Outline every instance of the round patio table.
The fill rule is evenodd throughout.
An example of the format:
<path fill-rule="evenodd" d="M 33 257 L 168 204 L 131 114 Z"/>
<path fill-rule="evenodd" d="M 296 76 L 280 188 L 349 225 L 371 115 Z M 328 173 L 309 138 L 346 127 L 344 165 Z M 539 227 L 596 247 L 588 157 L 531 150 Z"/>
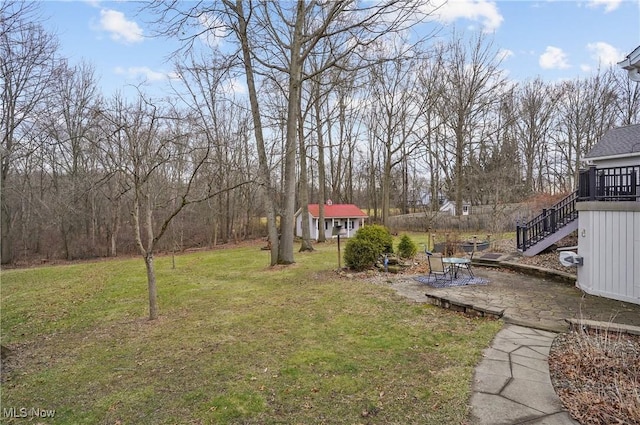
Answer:
<path fill-rule="evenodd" d="M 454 269 L 454 277 L 457 278 L 458 272 L 463 265 L 470 273 L 473 277 L 470 267 L 471 260 L 467 258 L 453 257 L 443 257 L 442 261 L 445 264 L 450 264 Z"/>

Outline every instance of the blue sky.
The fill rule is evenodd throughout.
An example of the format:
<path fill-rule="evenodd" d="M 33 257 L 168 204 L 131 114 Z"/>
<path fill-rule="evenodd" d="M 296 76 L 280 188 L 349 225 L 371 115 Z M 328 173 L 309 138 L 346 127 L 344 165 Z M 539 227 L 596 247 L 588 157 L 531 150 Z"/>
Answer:
<path fill-rule="evenodd" d="M 551 81 L 587 76 L 601 65 L 605 67 L 620 61 L 640 44 L 640 0 L 584 0 L 564 1 L 550 0 L 524 1 L 450 0 L 447 4 L 439 8 L 434 16 L 445 29 L 455 27 L 466 32 L 481 31 L 494 37 L 494 47 L 504 52 L 503 68 L 511 79 L 524 80 L 538 77 Z M 177 45 L 169 40 L 149 37 L 153 31 L 144 24 L 150 17 L 139 11 L 140 3 L 121 1 L 48 1 L 41 4 L 46 27 L 58 34 L 62 54 L 74 64 L 83 59 L 94 65 L 104 94 L 109 96 L 116 90 L 145 81 L 155 90 L 164 87 L 172 76 L 172 66 L 167 60 L 168 55 Z"/>

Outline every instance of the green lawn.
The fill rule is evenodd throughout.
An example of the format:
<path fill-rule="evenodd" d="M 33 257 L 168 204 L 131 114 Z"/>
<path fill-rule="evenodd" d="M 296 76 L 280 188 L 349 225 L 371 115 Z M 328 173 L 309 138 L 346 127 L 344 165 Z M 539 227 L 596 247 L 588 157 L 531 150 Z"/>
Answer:
<path fill-rule="evenodd" d="M 457 424 L 465 422 L 473 369 L 485 348 L 501 326 L 500 322 L 467 317 L 427 305 L 418 305 L 400 297 L 389 288 L 357 280 L 340 279 L 331 270 L 337 267 L 336 244 L 319 245 L 314 253 L 296 254 L 296 265 L 268 269 L 268 253 L 254 246 L 179 255 L 173 270 L 168 256 L 156 260 L 160 311 L 159 320 L 147 321 L 146 275 L 142 258 L 1 271 L 1 342 L 14 352 L 2 375 L 2 423 L 24 423 L 24 419 L 8 419 L 9 409 L 55 409 L 55 418 L 39 419 L 40 423 L 73 424 Z"/>

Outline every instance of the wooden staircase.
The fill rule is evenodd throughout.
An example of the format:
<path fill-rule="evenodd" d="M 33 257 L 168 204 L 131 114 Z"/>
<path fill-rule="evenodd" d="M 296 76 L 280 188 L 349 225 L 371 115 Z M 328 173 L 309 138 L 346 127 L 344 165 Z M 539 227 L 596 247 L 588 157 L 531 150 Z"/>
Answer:
<path fill-rule="evenodd" d="M 527 223 L 522 225 L 517 225 L 517 249 L 526 256 L 532 256 L 537 254 L 567 236 L 578 228 L 578 213 L 576 207 L 576 203 L 578 199 L 578 191 L 575 191 L 548 209 L 543 209 L 542 213 Z"/>

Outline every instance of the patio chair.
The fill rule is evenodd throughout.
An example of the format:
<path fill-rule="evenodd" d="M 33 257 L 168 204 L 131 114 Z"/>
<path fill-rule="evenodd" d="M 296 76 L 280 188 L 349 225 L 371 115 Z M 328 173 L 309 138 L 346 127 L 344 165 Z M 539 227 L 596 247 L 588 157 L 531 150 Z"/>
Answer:
<path fill-rule="evenodd" d="M 458 267 L 458 271 L 462 270 L 466 270 L 466 271 L 472 279 L 473 277 L 474 279 L 474 275 L 472 271 L 472 260 L 476 250 L 472 250 L 468 259 L 470 263 L 463 264 L 459 264 Z"/>
<path fill-rule="evenodd" d="M 450 266 L 445 266 L 443 261 L 443 257 L 439 255 L 434 255 L 428 252 L 427 253 L 427 258 L 429 266 L 429 278 L 433 275 L 436 281 L 446 279 L 453 280 L 453 276 L 452 271 Z"/>

